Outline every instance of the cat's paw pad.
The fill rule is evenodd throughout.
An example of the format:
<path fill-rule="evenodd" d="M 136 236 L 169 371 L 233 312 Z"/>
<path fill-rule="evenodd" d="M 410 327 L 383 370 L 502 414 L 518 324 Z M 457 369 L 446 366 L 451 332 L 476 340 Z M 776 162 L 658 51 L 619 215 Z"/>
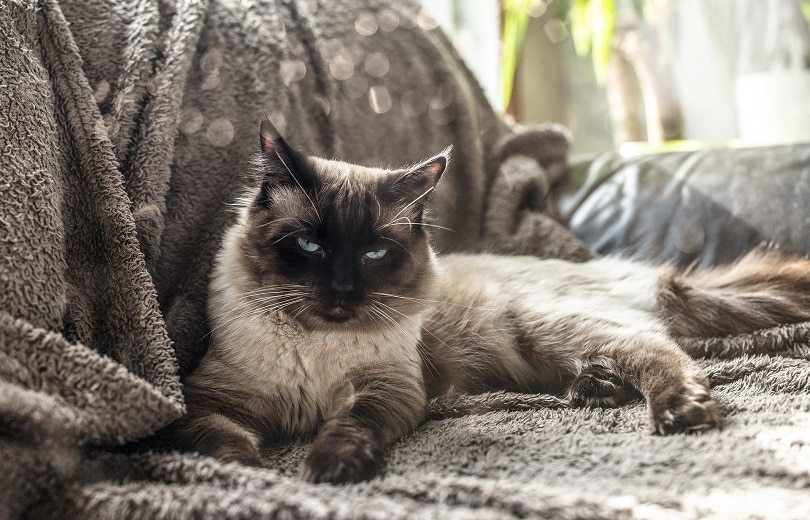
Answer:
<path fill-rule="evenodd" d="M 654 434 L 667 435 L 675 433 L 684 433 L 697 432 L 718 427 L 721 423 L 719 405 L 710 396 L 708 391 L 701 385 L 685 385 L 681 390 L 671 392 L 655 400 L 650 406 L 650 418 Z"/>
<path fill-rule="evenodd" d="M 601 365 L 591 365 L 581 372 L 573 382 L 568 391 L 569 402 L 572 407 L 594 407 L 611 408 L 620 406 L 641 396 L 637 390 L 627 383 L 615 372 Z"/>
<path fill-rule="evenodd" d="M 362 435 L 319 435 L 313 443 L 304 461 L 301 475 L 304 480 L 316 483 L 343 483 L 356 482 L 371 479 L 377 472 L 382 456 L 379 450 L 374 448 L 374 442 Z"/>

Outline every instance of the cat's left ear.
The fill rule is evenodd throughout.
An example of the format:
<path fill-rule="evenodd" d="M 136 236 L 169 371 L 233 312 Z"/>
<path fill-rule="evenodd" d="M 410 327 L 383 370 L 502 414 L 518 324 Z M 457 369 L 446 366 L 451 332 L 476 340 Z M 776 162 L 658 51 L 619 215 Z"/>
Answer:
<path fill-rule="evenodd" d="M 260 148 L 265 170 L 265 184 L 269 187 L 281 184 L 296 184 L 303 189 L 311 188 L 314 184 L 314 180 L 306 169 L 302 167 L 302 156 L 290 147 L 275 127 L 267 118 L 261 121 L 260 132 Z"/>
<path fill-rule="evenodd" d="M 393 187 L 393 191 L 403 198 L 411 201 L 424 203 L 441 178 L 449 163 L 452 150 L 452 144 L 438 154 L 409 169 L 395 180 Z"/>

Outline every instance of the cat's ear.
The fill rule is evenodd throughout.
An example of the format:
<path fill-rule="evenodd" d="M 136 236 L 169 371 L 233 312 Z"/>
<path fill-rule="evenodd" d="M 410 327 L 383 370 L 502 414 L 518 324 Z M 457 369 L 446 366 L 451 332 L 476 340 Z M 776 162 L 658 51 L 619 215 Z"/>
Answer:
<path fill-rule="evenodd" d="M 392 190 L 403 200 L 407 202 L 413 201 L 423 204 L 435 187 L 448 166 L 453 146 L 449 146 L 440 153 L 412 167 L 395 179 Z"/>
<path fill-rule="evenodd" d="M 263 192 L 267 192 L 274 187 L 282 185 L 297 185 L 305 191 L 315 187 L 315 180 L 311 173 L 303 166 L 303 159 L 301 155 L 290 147 L 275 127 L 268 119 L 263 119 L 260 128 L 260 148 L 261 162 L 264 172 Z"/>

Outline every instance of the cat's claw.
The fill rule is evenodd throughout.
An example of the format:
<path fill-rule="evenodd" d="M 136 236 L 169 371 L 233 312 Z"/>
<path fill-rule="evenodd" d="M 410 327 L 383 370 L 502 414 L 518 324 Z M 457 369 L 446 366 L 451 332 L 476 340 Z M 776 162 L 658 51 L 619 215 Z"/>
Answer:
<path fill-rule="evenodd" d="M 718 427 L 721 425 L 719 406 L 717 402 L 711 399 L 708 391 L 701 387 L 686 385 L 682 390 L 672 393 L 668 396 L 656 399 L 650 406 L 650 418 L 652 425 L 653 433 L 660 435 L 697 432 Z"/>

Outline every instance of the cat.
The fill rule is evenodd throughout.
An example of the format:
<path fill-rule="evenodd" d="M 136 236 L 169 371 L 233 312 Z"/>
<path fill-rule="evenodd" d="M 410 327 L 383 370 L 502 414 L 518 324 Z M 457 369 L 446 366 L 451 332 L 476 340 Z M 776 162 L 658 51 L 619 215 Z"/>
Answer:
<path fill-rule="evenodd" d="M 268 121 L 261 123 L 259 163 L 263 179 L 246 200 L 236 224 L 227 231 L 210 282 L 209 309 L 213 329 L 210 349 L 183 384 L 188 413 L 175 427 L 188 448 L 223 460 L 261 466 L 260 447 L 264 441 L 314 436 L 300 473 L 306 481 L 338 483 L 369 479 L 379 472 L 385 448 L 423 422 L 429 398 L 449 392 L 480 392 L 497 389 L 563 395 L 575 406 L 618 406 L 638 397 L 646 399 L 652 432 L 663 435 L 719 427 L 721 420 L 718 404 L 711 398 L 706 374 L 677 345 L 674 338 L 737 334 L 777 324 L 810 320 L 810 262 L 755 251 L 733 265 L 695 273 L 677 273 L 672 269 L 607 256 L 583 263 L 481 254 L 435 255 L 430 243 L 424 205 L 448 166 L 450 149 L 414 166 L 397 170 L 370 168 L 307 156 L 291 148 Z"/>

